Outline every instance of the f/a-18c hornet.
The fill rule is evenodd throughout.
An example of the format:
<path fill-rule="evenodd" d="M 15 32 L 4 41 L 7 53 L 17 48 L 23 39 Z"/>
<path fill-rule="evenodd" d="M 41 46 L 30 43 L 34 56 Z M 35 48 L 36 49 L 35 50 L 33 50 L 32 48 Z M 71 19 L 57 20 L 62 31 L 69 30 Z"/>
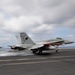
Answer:
<path fill-rule="evenodd" d="M 17 45 L 10 46 L 11 48 L 12 49 L 21 51 L 19 50 L 25 50 L 26 49 L 30 50 L 35 54 L 42 54 L 42 51 L 47 50 L 51 50 L 50 47 L 53 46 L 54 46 L 57 53 L 59 52 L 58 46 L 65 44 L 69 44 L 74 43 L 72 41 L 61 39 L 63 38 L 50 39 L 51 40 L 41 41 L 43 42 L 36 44 L 38 43 L 34 43 L 31 39 L 25 32 L 23 32 L 19 33 L 19 35 L 17 37 L 20 43 L 21 44 Z"/>

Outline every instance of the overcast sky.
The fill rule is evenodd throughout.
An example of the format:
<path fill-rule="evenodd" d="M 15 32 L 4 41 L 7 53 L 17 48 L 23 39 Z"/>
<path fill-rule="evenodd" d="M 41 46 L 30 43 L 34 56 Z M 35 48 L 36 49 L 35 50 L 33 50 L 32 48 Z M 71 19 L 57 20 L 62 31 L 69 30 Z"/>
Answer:
<path fill-rule="evenodd" d="M 16 40 L 15 35 L 19 32 L 23 32 L 21 31 L 27 32 L 30 37 L 35 41 L 41 40 L 54 38 L 58 37 L 62 37 L 62 38 L 71 40 L 75 41 L 75 0 L 0 0 L 0 44 L 3 46 L 11 45 L 13 44 L 17 44 L 17 38 Z"/>

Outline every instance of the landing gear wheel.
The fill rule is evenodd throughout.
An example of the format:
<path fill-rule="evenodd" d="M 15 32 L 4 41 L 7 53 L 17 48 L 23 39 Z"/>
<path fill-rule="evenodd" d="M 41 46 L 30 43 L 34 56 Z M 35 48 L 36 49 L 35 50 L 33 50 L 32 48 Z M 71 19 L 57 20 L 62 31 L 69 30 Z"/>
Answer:
<path fill-rule="evenodd" d="M 59 53 L 59 50 L 56 50 L 56 53 Z"/>
<path fill-rule="evenodd" d="M 32 51 L 34 55 L 35 53 L 36 55 L 36 51 Z"/>
<path fill-rule="evenodd" d="M 33 54 L 37 54 L 38 50 L 32 50 Z"/>
<path fill-rule="evenodd" d="M 42 50 L 41 49 L 38 53 L 38 54 L 42 54 Z"/>
<path fill-rule="evenodd" d="M 33 54 L 42 54 L 42 50 L 41 50 L 35 49 L 37 50 L 32 50 Z"/>

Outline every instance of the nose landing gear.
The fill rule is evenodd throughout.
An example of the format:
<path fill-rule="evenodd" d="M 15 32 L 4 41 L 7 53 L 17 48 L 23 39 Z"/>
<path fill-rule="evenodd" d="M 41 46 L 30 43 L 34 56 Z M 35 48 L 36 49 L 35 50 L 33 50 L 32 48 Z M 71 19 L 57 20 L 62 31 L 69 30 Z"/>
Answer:
<path fill-rule="evenodd" d="M 59 50 L 57 45 L 56 48 L 56 53 L 59 53 Z"/>

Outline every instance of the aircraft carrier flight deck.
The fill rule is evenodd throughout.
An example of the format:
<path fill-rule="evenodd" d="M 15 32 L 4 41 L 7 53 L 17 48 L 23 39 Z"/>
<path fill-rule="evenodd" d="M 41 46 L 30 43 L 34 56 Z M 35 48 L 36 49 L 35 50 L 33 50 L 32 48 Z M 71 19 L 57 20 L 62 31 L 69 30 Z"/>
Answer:
<path fill-rule="evenodd" d="M 75 49 L 61 49 L 59 53 L 53 52 L 55 51 L 47 52 L 43 52 L 43 54 L 41 55 L 33 55 L 32 53 L 29 55 L 24 56 L 20 55 L 14 56 L 0 56 L 0 75 L 75 75 Z"/>

